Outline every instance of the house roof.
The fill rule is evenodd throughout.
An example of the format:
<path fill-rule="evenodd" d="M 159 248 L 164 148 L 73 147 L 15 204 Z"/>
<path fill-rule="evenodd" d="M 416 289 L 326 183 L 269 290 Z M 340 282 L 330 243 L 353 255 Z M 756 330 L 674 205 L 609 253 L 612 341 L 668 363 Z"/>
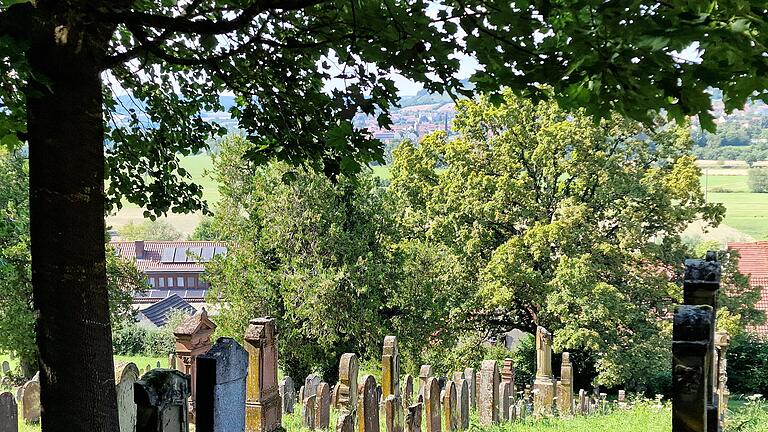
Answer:
<path fill-rule="evenodd" d="M 160 327 L 166 324 L 168 317 L 169 311 L 176 309 L 192 314 L 196 313 L 196 309 L 176 294 L 173 294 L 168 297 L 140 311 L 139 314 L 144 316 L 156 326 Z"/>
<path fill-rule="evenodd" d="M 761 297 L 755 305 L 756 309 L 764 311 L 768 317 L 768 241 L 758 241 L 756 242 L 733 242 L 727 244 L 728 249 L 737 251 L 740 255 L 738 268 L 741 273 L 749 276 L 751 286 L 761 286 Z M 752 327 L 756 333 L 762 336 L 768 336 L 768 323 Z"/>
<path fill-rule="evenodd" d="M 109 243 L 115 248 L 117 255 L 134 261 L 138 270 L 145 273 L 164 272 L 190 272 L 199 273 L 204 271 L 204 263 L 210 260 L 213 256 L 227 253 L 226 243 L 210 241 L 113 241 Z M 141 256 L 137 256 L 137 251 L 142 251 Z"/>

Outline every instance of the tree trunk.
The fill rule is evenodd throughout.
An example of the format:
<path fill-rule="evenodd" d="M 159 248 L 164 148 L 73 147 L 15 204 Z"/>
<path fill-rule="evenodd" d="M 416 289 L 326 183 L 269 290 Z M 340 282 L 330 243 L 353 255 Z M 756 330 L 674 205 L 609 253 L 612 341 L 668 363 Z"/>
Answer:
<path fill-rule="evenodd" d="M 98 65 L 100 46 L 105 46 L 103 35 L 109 35 L 109 30 L 90 31 L 55 23 L 59 16 L 47 16 L 41 30 L 33 38 L 28 54 L 32 75 L 27 92 L 27 104 L 30 175 L 30 212 L 33 300 L 37 315 L 36 327 L 41 369 L 40 376 L 43 432 L 118 432 L 110 321 L 106 285 L 104 234 L 104 129 L 102 117 L 102 91 Z"/>

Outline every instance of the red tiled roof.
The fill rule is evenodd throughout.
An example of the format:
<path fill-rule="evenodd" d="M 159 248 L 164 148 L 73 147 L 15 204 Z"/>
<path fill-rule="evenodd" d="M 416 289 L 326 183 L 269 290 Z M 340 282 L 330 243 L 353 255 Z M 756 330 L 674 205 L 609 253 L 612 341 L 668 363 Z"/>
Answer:
<path fill-rule="evenodd" d="M 124 258 L 133 260 L 139 271 L 146 273 L 162 271 L 186 271 L 198 273 L 204 271 L 204 264 L 199 262 L 171 263 L 163 263 L 161 259 L 164 248 L 178 248 L 185 247 L 189 248 L 202 247 L 226 247 L 226 243 L 222 242 L 208 241 L 144 241 L 144 254 L 140 259 L 136 259 L 136 241 L 113 241 L 109 243 L 117 250 L 118 255 Z"/>
<path fill-rule="evenodd" d="M 740 273 L 749 276 L 751 285 L 762 287 L 760 300 L 756 303 L 755 309 L 764 311 L 768 317 L 768 241 L 758 241 L 756 242 L 733 242 L 727 244 L 727 248 L 737 251 L 740 256 L 738 265 Z M 760 325 L 751 328 L 756 334 L 763 336 L 768 336 L 768 323 Z"/>

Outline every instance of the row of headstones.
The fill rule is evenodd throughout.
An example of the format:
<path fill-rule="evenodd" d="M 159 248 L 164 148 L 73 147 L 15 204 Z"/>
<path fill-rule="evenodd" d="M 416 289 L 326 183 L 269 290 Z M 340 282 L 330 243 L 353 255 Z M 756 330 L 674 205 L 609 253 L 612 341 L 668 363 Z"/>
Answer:
<path fill-rule="evenodd" d="M 19 404 L 21 408 L 21 417 L 24 422 L 30 424 L 39 423 L 41 417 L 40 394 L 39 374 L 36 374 L 34 378 L 20 387 L 15 388 L 14 393 L 8 391 L 0 393 L 0 432 L 17 432 L 19 420 Z"/>

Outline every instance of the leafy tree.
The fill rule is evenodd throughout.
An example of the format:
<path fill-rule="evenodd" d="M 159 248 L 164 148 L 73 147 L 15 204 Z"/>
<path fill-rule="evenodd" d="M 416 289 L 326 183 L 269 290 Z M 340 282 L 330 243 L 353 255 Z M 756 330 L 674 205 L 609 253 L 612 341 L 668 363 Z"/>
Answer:
<path fill-rule="evenodd" d="M 539 1 L 523 4 L 482 0 L 421 2 L 290 0 L 285 2 L 202 0 L 188 1 L 73 0 L 69 2 L 6 0 L 0 1 L 0 51 L 2 55 L 0 133 L 3 146 L 29 143 L 33 296 L 37 315 L 39 353 L 46 367 L 41 378 L 44 431 L 117 431 L 115 392 L 103 383 L 112 381 L 110 332 L 103 237 L 103 208 L 118 206 L 123 198 L 147 209 L 147 216 L 202 209 L 201 191 L 178 162 L 178 155 L 202 151 L 211 135 L 224 133 L 223 127 L 202 120 L 201 109 L 220 109 L 219 93 L 234 92 L 237 103 L 228 111 L 254 144 L 248 158 L 258 164 L 273 156 L 297 165 L 304 161 L 328 174 L 359 172 L 361 164 L 382 159 L 380 144 L 352 126 L 351 120 L 358 111 L 377 116 L 380 126 L 390 124 L 389 109 L 397 99 L 393 81 L 386 76 L 393 70 L 423 83 L 428 91 L 468 93 L 454 76 L 459 66 L 456 52 L 474 56 L 482 66 L 472 79 L 478 89 L 490 92 L 505 84 L 522 93 L 543 97 L 539 84 L 553 83 L 555 97 L 566 106 L 587 106 L 590 113 L 605 114 L 612 109 L 646 120 L 650 111 L 662 108 L 675 117 L 698 114 L 705 127 L 712 129 L 708 87 L 721 88 L 727 110 L 741 107 L 749 96 L 765 97 L 764 16 L 761 5 L 740 1 L 604 3 Z M 688 62 L 676 53 L 697 42 L 702 59 Z M 340 88 L 326 92 L 326 82 L 335 77 Z M 70 344 L 73 337 L 88 343 Z M 105 194 L 104 173 L 110 181 Z"/>
<path fill-rule="evenodd" d="M 219 236 L 219 234 L 215 226 L 212 218 L 208 216 L 203 216 L 193 232 L 189 238 L 190 240 L 201 241 L 209 241 L 222 240 Z"/>
<path fill-rule="evenodd" d="M 688 252 L 679 235 L 688 224 L 699 217 L 716 225 L 725 214 L 722 205 L 706 203 L 699 186 L 699 170 L 695 167 L 687 125 L 661 124 L 653 129 L 614 115 L 597 123 L 582 111 L 564 111 L 551 102 L 530 102 L 506 93 L 502 104 L 494 107 L 487 98 L 459 103 L 454 126 L 461 136 L 450 141 L 440 132 L 423 139 L 419 145 L 404 144 L 396 150 L 390 189 L 398 198 L 399 219 L 407 229 L 407 236 L 443 244 L 459 256 L 468 280 L 475 280 L 476 297 L 465 322 L 482 322 L 486 328 L 505 330 L 514 326 L 533 333 L 538 324 L 554 331 L 556 349 L 592 352 L 600 384 L 640 387 L 646 377 L 669 368 L 669 317 L 673 304 L 680 299 L 680 289 L 670 279 Z"/>
<path fill-rule="evenodd" d="M 145 240 L 168 241 L 175 241 L 183 238 L 183 234 L 174 227 L 168 220 L 159 219 L 157 220 L 147 220 L 139 224 L 131 222 L 119 228 L 118 232 L 121 238 L 125 240 Z"/>
<path fill-rule="evenodd" d="M 29 378 L 37 369 L 37 349 L 35 345 L 34 311 L 32 301 L 32 292 L 30 267 L 28 171 L 25 159 L 17 155 L 0 152 L 0 300 L 0 352 L 8 352 L 20 359 L 24 374 Z M 119 326 L 134 319 L 135 312 L 132 306 L 133 293 L 147 288 L 145 278 L 131 262 L 118 258 L 110 246 L 107 246 L 107 284 L 111 321 L 115 325 Z"/>
<path fill-rule="evenodd" d="M 232 242 L 226 258 L 216 260 L 205 269 L 211 286 L 210 301 L 220 301 L 219 333 L 240 338 L 250 316 L 271 315 L 278 320 L 280 359 L 289 375 L 302 377 L 315 369 L 330 379 L 338 372 L 339 357 L 346 352 L 355 352 L 365 357 L 380 356 L 381 342 L 387 334 L 398 334 L 401 350 L 412 359 L 428 343 L 431 334 L 440 329 L 451 310 L 451 293 L 444 289 L 453 272 L 449 262 L 433 259 L 438 250 L 422 243 L 398 244 L 388 197 L 372 176 L 338 177 L 336 184 L 321 175 L 278 163 L 269 164 L 248 174 L 248 161 L 243 158 L 250 144 L 241 138 L 235 137 L 220 143 L 220 153 L 213 161 L 222 194 L 213 223 Z"/>
<path fill-rule="evenodd" d="M 751 192 L 758 193 L 768 193 L 768 168 L 750 168 L 748 174 L 748 186 Z"/>

